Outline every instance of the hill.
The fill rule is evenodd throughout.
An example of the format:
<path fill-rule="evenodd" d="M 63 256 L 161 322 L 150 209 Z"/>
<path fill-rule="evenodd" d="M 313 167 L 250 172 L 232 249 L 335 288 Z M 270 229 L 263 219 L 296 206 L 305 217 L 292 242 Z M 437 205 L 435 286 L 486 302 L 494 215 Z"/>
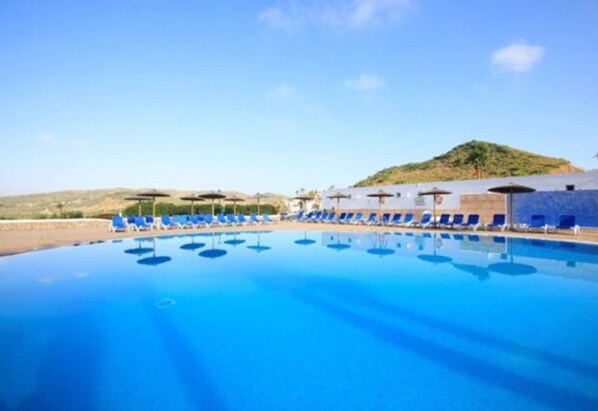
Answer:
<path fill-rule="evenodd" d="M 115 188 L 113 189 L 87 190 L 77 190 L 14 196 L 0 197 L 0 218 L 6 219 L 11 218 L 23 219 L 28 218 L 39 218 L 56 216 L 60 213 L 59 206 L 61 204 L 63 216 L 75 213 L 87 216 L 116 213 L 135 203 L 124 199 L 146 189 Z M 179 198 L 190 193 L 201 194 L 207 191 L 187 191 L 171 189 L 161 190 L 171 195 L 171 197 L 157 199 L 156 202 L 166 202 L 176 204 L 189 204 Z M 267 203 L 277 205 L 287 198 L 281 194 L 267 193 L 265 199 L 261 200 L 263 204 Z M 225 195 L 247 198 L 249 202 L 254 202 L 249 195 L 235 191 L 222 191 Z"/>
<path fill-rule="evenodd" d="M 446 153 L 423 162 L 405 164 L 384 169 L 356 183 L 355 187 L 443 181 L 465 180 L 469 179 L 499 177 L 571 173 L 583 171 L 564 159 L 548 157 L 512 148 L 508 146 L 474 140 L 455 147 Z"/>

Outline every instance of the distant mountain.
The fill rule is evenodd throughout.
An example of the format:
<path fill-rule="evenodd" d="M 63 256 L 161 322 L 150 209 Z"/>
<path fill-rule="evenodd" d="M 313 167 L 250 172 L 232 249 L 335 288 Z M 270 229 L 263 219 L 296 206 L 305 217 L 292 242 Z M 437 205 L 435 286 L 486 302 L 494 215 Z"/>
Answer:
<path fill-rule="evenodd" d="M 115 213 L 135 203 L 124 199 L 144 190 L 144 189 L 116 188 L 112 189 L 88 190 L 76 190 L 24 195 L 0 197 L 0 218 L 25 218 L 48 217 L 59 214 L 59 205 L 62 204 L 62 213 L 69 213 L 79 212 L 86 216 L 90 216 L 108 213 Z M 171 195 L 171 197 L 159 198 L 155 201 L 179 204 L 187 203 L 179 197 L 191 194 L 202 194 L 208 190 L 201 191 L 165 189 L 163 191 Z M 272 193 L 265 193 L 266 197 L 260 201 L 263 205 L 267 203 L 278 205 L 288 197 Z M 235 191 L 223 191 L 224 195 L 245 198 L 251 203 L 250 195 Z"/>
<path fill-rule="evenodd" d="M 482 178 L 573 173 L 583 171 L 564 159 L 548 157 L 512 148 L 508 146 L 474 140 L 455 147 L 446 153 L 423 162 L 405 164 L 384 169 L 356 183 L 356 187 L 442 181 L 449 181 Z"/>

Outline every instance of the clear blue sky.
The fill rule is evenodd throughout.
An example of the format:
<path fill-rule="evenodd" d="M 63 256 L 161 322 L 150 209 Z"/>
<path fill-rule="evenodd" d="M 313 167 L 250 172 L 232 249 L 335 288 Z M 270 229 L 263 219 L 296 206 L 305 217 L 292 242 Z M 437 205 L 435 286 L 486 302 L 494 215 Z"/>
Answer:
<path fill-rule="evenodd" d="M 553 1 L 343 0 L 324 1 L 159 1 L 1 0 L 0 5 L 0 195 L 83 188 L 136 187 L 199 189 L 237 189 L 245 192 L 272 191 L 290 194 L 296 189 L 348 185 L 384 167 L 427 159 L 471 139 L 486 140 L 552 156 L 563 157 L 584 168 L 596 168 L 598 160 L 593 158 L 598 147 L 598 0 Z"/>

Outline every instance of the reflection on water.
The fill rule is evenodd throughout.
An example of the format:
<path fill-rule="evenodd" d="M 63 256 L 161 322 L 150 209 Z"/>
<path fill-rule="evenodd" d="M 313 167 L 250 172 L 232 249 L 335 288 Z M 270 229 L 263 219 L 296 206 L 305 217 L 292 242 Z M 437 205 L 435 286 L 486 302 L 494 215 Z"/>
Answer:
<path fill-rule="evenodd" d="M 219 233 L 218 235 L 214 233 L 210 233 L 211 241 L 211 248 L 206 250 L 204 250 L 198 254 L 201 257 L 212 259 L 213 259 L 225 256 L 227 253 L 227 251 L 223 249 L 216 248 L 215 243 L 215 237 L 218 236 L 218 241 L 220 244 L 220 237 Z"/>
<path fill-rule="evenodd" d="M 387 233 L 381 232 L 327 232 L 304 231 L 299 234 L 289 232 L 290 239 L 284 241 L 290 246 L 300 246 L 308 252 L 319 253 L 319 246 L 338 253 L 349 251 L 377 257 L 388 257 L 391 264 L 394 258 L 409 257 L 434 266 L 450 267 L 455 273 L 467 273 L 481 281 L 488 281 L 494 276 L 525 276 L 537 273 L 552 275 L 598 279 L 598 247 L 593 245 L 559 241 L 514 238 L 473 234 L 425 232 L 416 231 Z M 280 240 L 269 231 L 218 233 L 208 232 L 178 236 L 168 235 L 138 238 L 134 240 L 137 244 L 132 247 L 129 241 L 124 241 L 121 246 L 125 254 L 144 257 L 137 261 L 141 265 L 155 266 L 172 261 L 169 255 L 177 252 L 172 248 L 188 251 L 201 250 L 198 256 L 210 259 L 221 258 L 233 251 L 239 254 L 243 248 L 259 254 L 272 249 Z M 284 249 L 285 243 L 279 243 Z"/>
<path fill-rule="evenodd" d="M 143 258 L 137 261 L 137 263 L 142 265 L 149 266 L 155 266 L 163 264 L 168 262 L 172 260 L 172 258 L 168 256 L 156 256 L 156 244 L 155 237 L 152 237 L 152 243 L 153 247 L 151 248 L 152 256 Z"/>

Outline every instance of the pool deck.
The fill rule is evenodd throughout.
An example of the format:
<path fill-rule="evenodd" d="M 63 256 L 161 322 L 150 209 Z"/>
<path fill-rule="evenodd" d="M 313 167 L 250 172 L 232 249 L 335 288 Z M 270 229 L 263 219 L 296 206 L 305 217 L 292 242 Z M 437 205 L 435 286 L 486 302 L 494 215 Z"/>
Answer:
<path fill-rule="evenodd" d="M 51 222 L 40 226 L 31 225 L 27 227 L 9 227 L 5 225 L 0 231 L 0 256 L 4 256 L 48 248 L 124 238 L 152 235 L 175 234 L 186 234 L 196 232 L 217 231 L 295 230 L 360 231 L 364 232 L 379 231 L 425 231 L 417 228 L 376 227 L 361 225 L 346 225 L 302 223 L 284 221 L 276 224 L 261 226 L 229 227 L 202 229 L 154 230 L 147 232 L 138 232 L 134 231 L 114 233 L 109 232 L 108 223 L 98 224 L 96 220 L 81 226 L 74 224 L 52 226 Z M 520 237 L 553 239 L 598 244 L 598 230 L 582 230 L 581 234 L 565 233 L 551 234 L 518 232 L 514 233 L 502 233 L 498 231 L 476 231 L 475 234 L 484 235 L 506 235 Z M 459 230 L 433 230 L 439 232 L 459 232 Z M 471 230 L 462 231 L 471 234 Z"/>

